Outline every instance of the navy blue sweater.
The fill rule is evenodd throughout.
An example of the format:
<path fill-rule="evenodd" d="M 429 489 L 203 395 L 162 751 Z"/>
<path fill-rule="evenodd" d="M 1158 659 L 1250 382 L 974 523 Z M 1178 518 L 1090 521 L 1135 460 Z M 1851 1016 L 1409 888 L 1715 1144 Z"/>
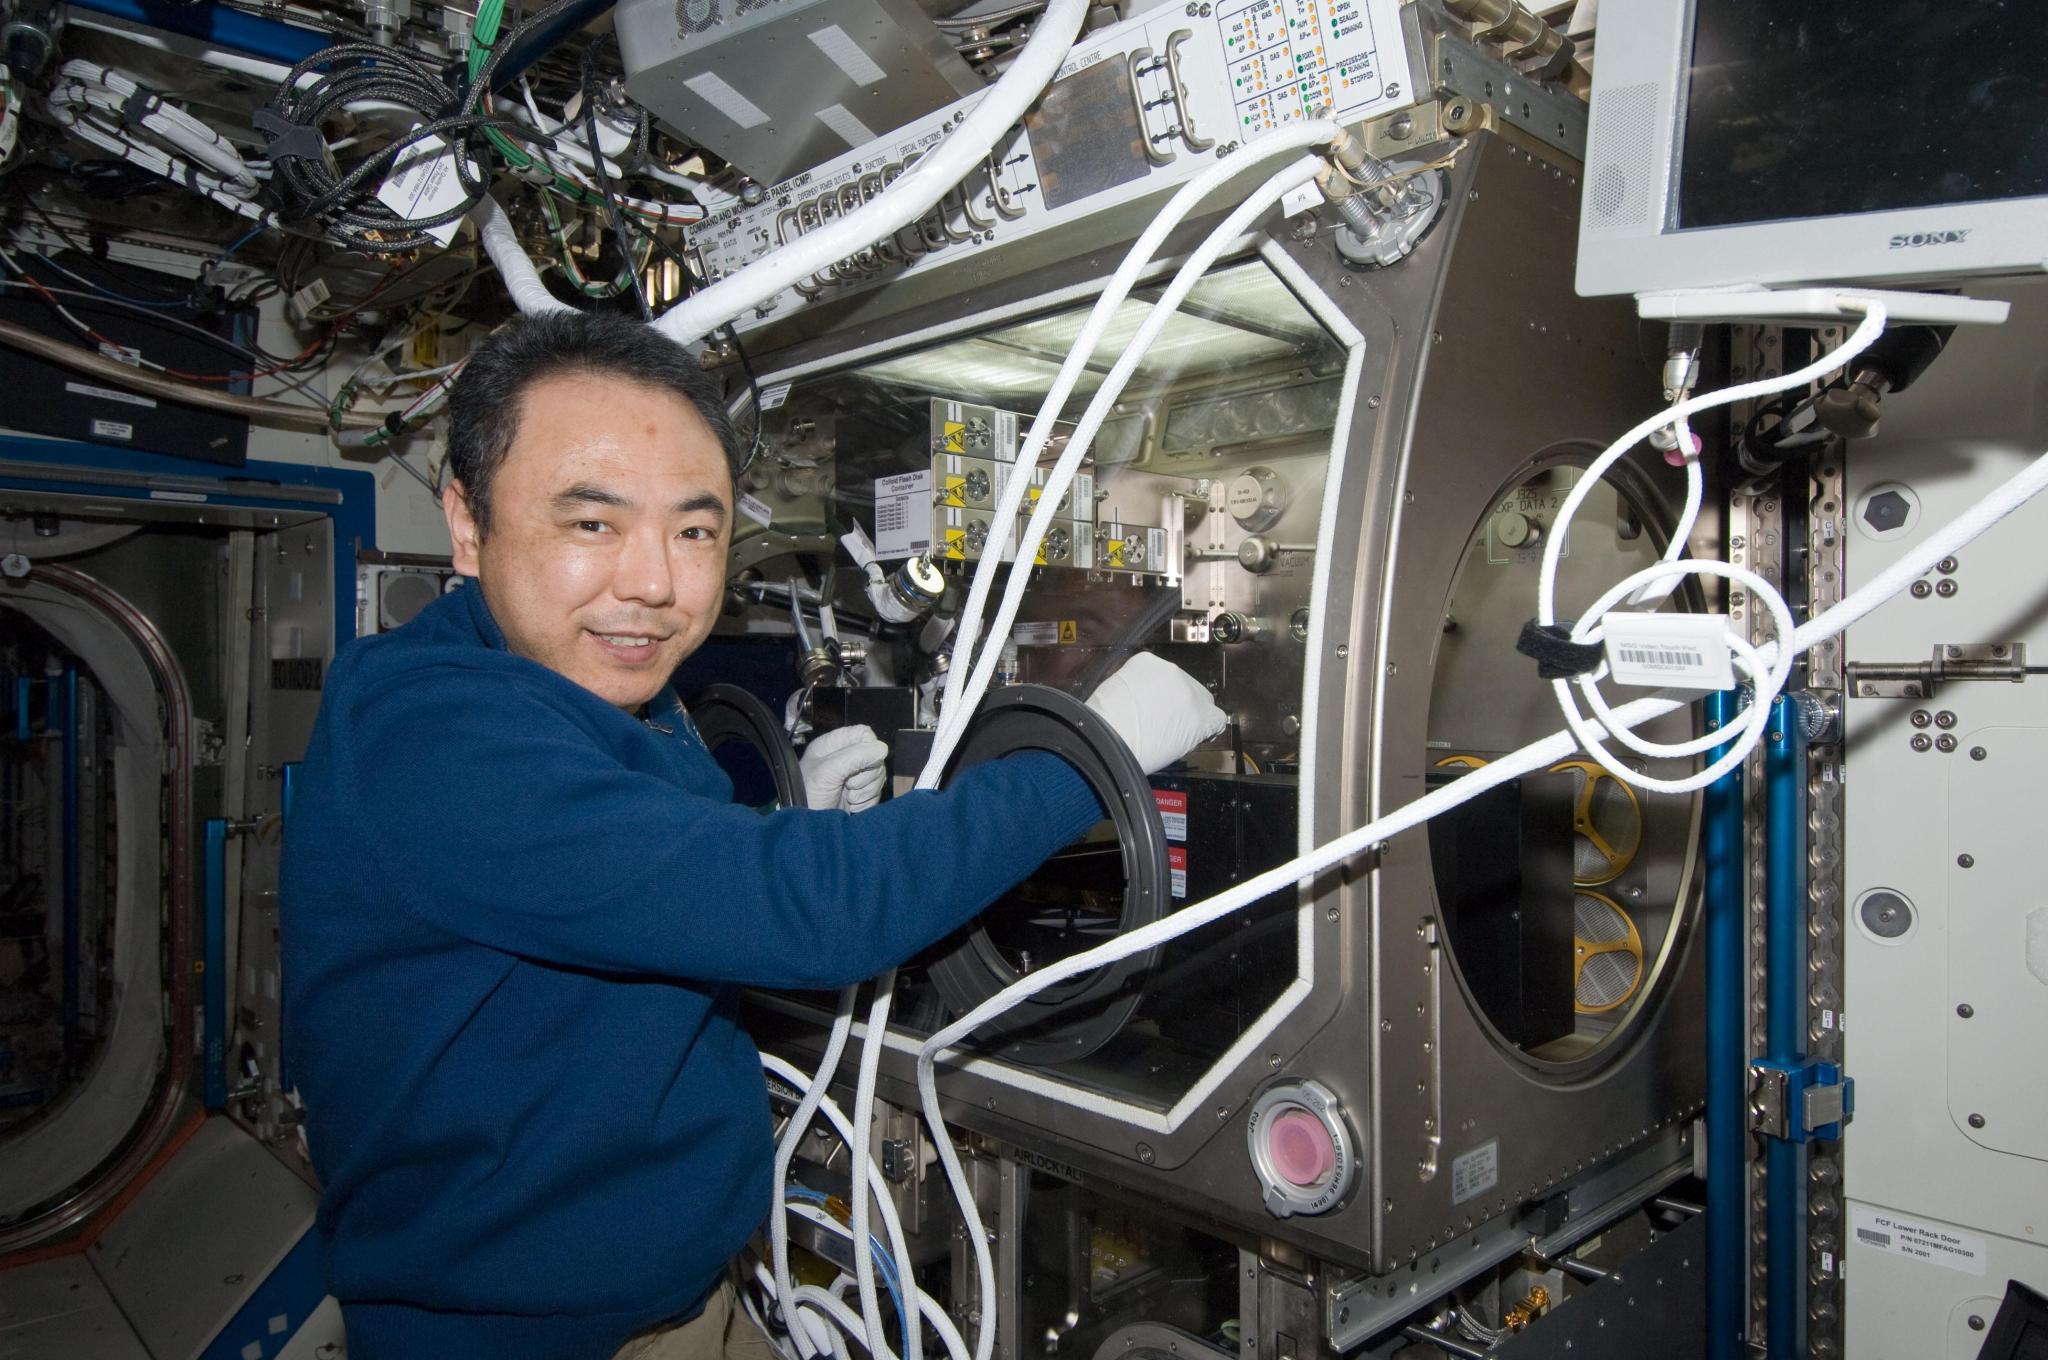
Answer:
<path fill-rule="evenodd" d="M 966 771 L 946 793 L 910 793 L 863 813 L 788 811 L 764 816 L 732 802 L 729 782 L 670 698 L 648 724 L 508 649 L 473 582 L 396 632 L 349 645 L 333 667 L 288 824 L 283 879 L 284 1037 L 307 1108 L 330 1290 L 342 1301 L 355 1359 L 605 1360 L 631 1331 L 692 1312 L 768 1209 L 771 1120 L 755 1047 L 737 1023 L 735 985 L 836 988 L 878 973 L 961 924 L 1100 816 L 1090 788 L 1058 757 L 1028 752 Z"/>

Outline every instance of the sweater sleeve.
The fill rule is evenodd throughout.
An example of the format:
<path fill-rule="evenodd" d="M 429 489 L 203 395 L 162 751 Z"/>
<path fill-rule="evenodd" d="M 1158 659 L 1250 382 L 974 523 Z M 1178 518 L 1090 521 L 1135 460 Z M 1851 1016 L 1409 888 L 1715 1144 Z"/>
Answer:
<path fill-rule="evenodd" d="M 890 968 L 970 919 L 1101 817 L 1100 803 L 1078 772 L 1054 755 L 1027 751 L 964 771 L 945 791 L 908 793 L 860 814 L 790 809 L 770 814 L 680 790 L 669 780 L 622 765 L 536 684 L 500 673 L 403 675 L 358 708 L 351 741 L 355 805 L 382 852 L 382 871 L 415 915 L 473 943 L 552 964 L 701 981 L 798 988 L 845 986 Z M 445 818 L 419 817 L 430 807 L 447 808 Z"/>

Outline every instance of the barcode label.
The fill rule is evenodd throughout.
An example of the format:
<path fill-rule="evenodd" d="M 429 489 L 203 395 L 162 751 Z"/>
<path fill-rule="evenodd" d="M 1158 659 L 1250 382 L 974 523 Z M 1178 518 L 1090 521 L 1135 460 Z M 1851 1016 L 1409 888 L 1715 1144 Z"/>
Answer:
<path fill-rule="evenodd" d="M 1607 614 L 1600 623 L 1611 681 L 1619 685 L 1704 690 L 1733 689 L 1734 679 L 1728 645 L 1727 622 L 1725 616 L 1674 612 L 1621 612 Z"/>
<path fill-rule="evenodd" d="M 1851 1203 L 1849 1218 L 1854 1234 L 1852 1245 L 1859 1249 L 1870 1249 L 1979 1278 L 1986 1274 L 1988 1250 L 1986 1239 L 1941 1222 L 1911 1218 L 1893 1211 Z"/>
<path fill-rule="evenodd" d="M 1652 649 L 1629 647 L 1617 648 L 1617 653 L 1623 660 L 1632 664 L 1661 669 L 1693 669 L 1704 665 L 1705 659 L 1699 652 L 1690 650 Z"/>

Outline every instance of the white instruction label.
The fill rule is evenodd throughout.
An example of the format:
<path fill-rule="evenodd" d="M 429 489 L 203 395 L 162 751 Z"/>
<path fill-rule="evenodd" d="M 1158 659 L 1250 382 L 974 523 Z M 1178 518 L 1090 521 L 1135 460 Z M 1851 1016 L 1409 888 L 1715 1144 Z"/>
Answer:
<path fill-rule="evenodd" d="M 772 508 L 764 502 L 748 493 L 741 493 L 737 499 L 737 508 L 740 514 L 765 528 L 771 524 L 773 516 Z"/>
<path fill-rule="evenodd" d="M 995 458 L 1005 463 L 1014 462 L 1019 451 L 1020 435 L 1019 417 L 1013 412 L 999 410 L 995 412 L 993 450 Z"/>
<path fill-rule="evenodd" d="M 398 157 L 377 191 L 377 199 L 405 219 L 416 220 L 435 216 L 461 206 L 466 197 L 449 144 L 440 137 L 430 135 L 408 146 Z M 464 221 L 460 216 L 423 230 L 447 247 Z"/>
<path fill-rule="evenodd" d="M 760 392 L 759 409 L 764 412 L 779 409 L 785 402 L 792 386 L 788 383 L 781 383 Z"/>
<path fill-rule="evenodd" d="M 100 419 L 92 419 L 91 424 L 92 434 L 97 437 L 129 441 L 133 438 L 134 428 L 131 424 Z"/>
<path fill-rule="evenodd" d="M 1499 1181 L 1499 1144 L 1496 1138 L 1455 1158 L 1452 1164 L 1451 1185 L 1453 1204 L 1461 1204 L 1495 1188 Z"/>
<path fill-rule="evenodd" d="M 100 342 L 98 346 L 99 352 L 105 357 L 132 367 L 141 367 L 141 352 L 133 347 L 107 342 Z"/>
<path fill-rule="evenodd" d="M 105 401 L 111 401 L 154 409 L 158 404 L 155 399 L 134 393 L 87 384 L 67 381 L 64 389 L 68 392 Z"/>
<path fill-rule="evenodd" d="M 1983 1238 L 1957 1232 L 1943 1225 L 1861 1205 L 1852 1205 L 1851 1222 L 1854 1244 L 1937 1265 L 1972 1276 L 1985 1276 L 1986 1243 Z"/>
<path fill-rule="evenodd" d="M 913 557 L 930 549 L 933 536 L 933 480 L 931 470 L 919 471 L 877 478 L 875 482 L 875 526 L 874 547 L 877 558 L 885 561 Z"/>
<path fill-rule="evenodd" d="M 1615 612 L 1600 620 L 1612 681 L 1622 685 L 1714 691 L 1734 688 L 1734 678 L 1727 641 L 1727 619 L 1719 614 Z"/>

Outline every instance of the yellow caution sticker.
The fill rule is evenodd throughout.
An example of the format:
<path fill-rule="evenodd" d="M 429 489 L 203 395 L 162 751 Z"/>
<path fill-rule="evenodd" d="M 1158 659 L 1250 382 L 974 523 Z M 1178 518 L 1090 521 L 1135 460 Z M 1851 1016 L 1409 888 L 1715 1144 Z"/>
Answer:
<path fill-rule="evenodd" d="M 953 560 L 965 560 L 966 555 L 965 546 L 966 530 L 962 527 L 949 527 L 944 530 L 944 556 Z"/>
<path fill-rule="evenodd" d="M 958 454 L 964 452 L 964 435 L 966 427 L 963 422 L 945 421 L 942 426 L 942 452 Z"/>
<path fill-rule="evenodd" d="M 1076 620 L 1060 620 L 1058 627 L 1058 639 L 1061 644 L 1073 644 L 1078 642 L 1078 629 Z"/>

